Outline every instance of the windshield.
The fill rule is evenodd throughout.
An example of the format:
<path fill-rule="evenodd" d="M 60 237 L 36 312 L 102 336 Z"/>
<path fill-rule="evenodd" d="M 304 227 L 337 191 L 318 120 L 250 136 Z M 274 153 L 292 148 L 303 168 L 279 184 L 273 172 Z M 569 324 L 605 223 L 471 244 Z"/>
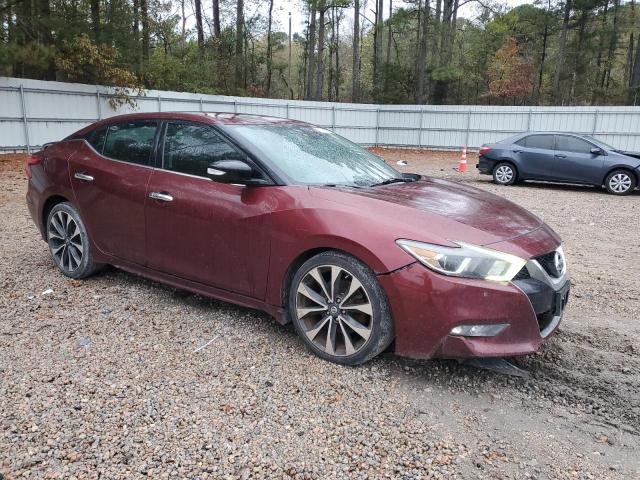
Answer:
<path fill-rule="evenodd" d="M 288 176 L 293 183 L 300 184 L 363 186 L 370 186 L 394 179 L 403 179 L 402 174 L 386 164 L 383 160 L 361 147 L 327 130 L 310 125 L 286 124 L 269 124 L 265 125 L 228 125 L 227 128 L 244 141 L 254 146 L 270 161 Z"/>

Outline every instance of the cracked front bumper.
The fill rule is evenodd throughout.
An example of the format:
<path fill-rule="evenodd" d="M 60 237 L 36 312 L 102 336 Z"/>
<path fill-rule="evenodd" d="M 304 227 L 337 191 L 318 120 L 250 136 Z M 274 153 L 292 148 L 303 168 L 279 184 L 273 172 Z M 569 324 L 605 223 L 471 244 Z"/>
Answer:
<path fill-rule="evenodd" d="M 416 263 L 390 274 L 378 277 L 388 296 L 393 314 L 396 338 L 395 349 L 397 354 L 415 358 L 432 358 L 505 357 L 529 354 L 538 350 L 542 344 L 558 327 L 568 295 L 568 279 L 563 279 L 562 284 L 548 288 L 527 288 L 532 285 L 539 287 L 537 279 L 529 279 L 529 284 L 499 283 L 482 280 L 451 277 L 435 273 Z M 497 335 L 490 337 L 469 337 L 450 335 L 451 329 L 461 325 L 478 325 L 482 324 L 508 324 L 509 326 Z M 549 322 L 539 316 L 551 310 L 553 314 Z"/>

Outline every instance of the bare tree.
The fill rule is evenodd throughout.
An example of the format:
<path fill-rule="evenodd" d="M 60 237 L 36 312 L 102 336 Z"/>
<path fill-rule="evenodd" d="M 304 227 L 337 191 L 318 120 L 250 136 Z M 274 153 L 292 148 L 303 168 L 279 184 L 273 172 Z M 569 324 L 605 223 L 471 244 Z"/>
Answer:
<path fill-rule="evenodd" d="M 100 4 L 99 0 L 90 0 L 91 19 L 94 38 L 95 43 L 100 43 L 100 35 L 101 31 L 100 26 Z"/>
<path fill-rule="evenodd" d="M 245 37 L 244 34 L 244 0 L 237 0 L 236 11 L 236 30 L 235 53 L 235 68 L 236 86 L 237 88 L 244 84 L 244 77 L 243 72 L 244 68 L 243 49 Z"/>
<path fill-rule="evenodd" d="M 571 0 L 565 0 L 563 19 L 559 41 L 552 87 L 552 95 L 554 103 L 558 103 L 559 99 L 561 98 L 561 94 L 559 90 L 560 79 L 564 63 L 567 37 L 569 26 L 570 15 L 572 7 Z"/>
<path fill-rule="evenodd" d="M 310 18 L 307 42 L 307 75 L 305 99 L 309 100 L 313 98 L 313 82 L 315 71 L 315 42 L 316 20 L 316 7 L 315 0 L 310 0 Z"/>
<path fill-rule="evenodd" d="M 608 54 L 607 61 L 605 65 L 605 73 L 601 81 L 601 88 L 603 92 L 608 89 L 610 82 L 612 69 L 615 59 L 615 51 L 617 46 L 618 36 L 618 12 L 620 4 L 620 0 L 614 0 L 614 14 L 611 33 L 610 34 Z"/>
<path fill-rule="evenodd" d="M 359 68 L 360 62 L 359 56 L 360 52 L 359 42 L 360 38 L 360 0 L 354 0 L 354 21 L 353 32 L 352 55 L 352 87 L 351 98 L 352 102 L 357 102 L 359 98 L 360 72 Z"/>
<path fill-rule="evenodd" d="M 640 88 L 640 35 L 638 35 L 638 38 L 635 51 L 635 57 L 631 74 L 629 96 L 629 102 L 635 104 L 636 97 Z"/>
<path fill-rule="evenodd" d="M 267 42 L 267 57 L 266 61 L 267 65 L 266 92 L 267 96 L 269 96 L 271 88 L 272 72 L 272 24 L 273 0 L 270 0 L 269 3 L 268 19 Z"/>
<path fill-rule="evenodd" d="M 140 10 L 142 29 L 142 57 L 144 63 L 148 62 L 149 58 L 150 48 L 150 32 L 149 25 L 148 4 L 148 0 L 140 0 Z"/>
<path fill-rule="evenodd" d="M 393 34 L 392 29 L 392 23 L 391 21 L 393 13 L 393 9 L 392 5 L 394 0 L 389 0 L 389 7 L 388 30 L 388 35 L 386 49 L 386 63 L 389 64 L 391 63 L 391 50 Z"/>
<path fill-rule="evenodd" d="M 541 90 L 543 79 L 544 66 L 547 53 L 547 48 L 549 33 L 549 19 L 545 16 L 544 22 L 543 38 L 541 56 L 540 64 L 539 68 L 538 77 L 536 96 L 536 103 L 539 104 L 541 97 Z M 547 13 L 551 10 L 551 0 L 548 0 Z"/>
<path fill-rule="evenodd" d="M 221 36 L 220 10 L 219 4 L 219 0 L 213 0 L 212 3 L 213 22 L 214 32 L 214 36 L 219 39 Z"/>
<path fill-rule="evenodd" d="M 197 38 L 198 46 L 201 50 L 204 48 L 204 36 L 202 14 L 202 9 L 201 0 L 194 0 L 194 5 L 196 21 Z"/>
<path fill-rule="evenodd" d="M 417 80 L 416 104 L 423 104 L 425 100 L 425 83 L 427 59 L 427 46 L 430 6 L 429 0 L 425 0 L 424 5 L 424 10 L 422 14 L 421 25 L 420 39 L 418 53 Z"/>
<path fill-rule="evenodd" d="M 374 89 L 379 91 L 381 78 L 380 71 L 380 63 L 382 44 L 382 34 L 383 12 L 383 0 L 376 0 L 375 21 L 374 25 L 373 66 L 372 73 Z"/>
<path fill-rule="evenodd" d="M 336 8 L 334 5 L 330 10 L 330 18 L 329 22 L 331 26 L 331 37 L 329 43 L 329 65 L 328 86 L 327 90 L 328 94 L 328 101 L 332 101 L 333 99 L 335 77 L 334 56 L 336 52 Z"/>
<path fill-rule="evenodd" d="M 320 0 L 320 4 L 318 7 L 319 14 L 318 27 L 318 43 L 317 66 L 317 76 L 315 100 L 322 100 L 323 89 L 324 85 L 324 60 L 325 26 L 325 15 L 327 8 L 325 0 Z"/>
<path fill-rule="evenodd" d="M 335 10 L 334 14 L 335 16 L 335 80 L 334 84 L 335 92 L 335 101 L 340 101 L 340 90 L 341 76 L 339 56 L 340 44 L 340 21 L 342 14 L 342 10 Z"/>
<path fill-rule="evenodd" d="M 632 70 L 633 70 L 634 56 L 634 49 L 635 43 L 634 38 L 634 33 L 632 30 L 629 35 L 629 39 L 627 53 L 627 58 L 625 64 L 624 74 L 625 84 L 630 85 Z M 630 24 L 635 26 L 635 0 L 631 0 L 630 5 L 631 10 L 630 15 Z"/>

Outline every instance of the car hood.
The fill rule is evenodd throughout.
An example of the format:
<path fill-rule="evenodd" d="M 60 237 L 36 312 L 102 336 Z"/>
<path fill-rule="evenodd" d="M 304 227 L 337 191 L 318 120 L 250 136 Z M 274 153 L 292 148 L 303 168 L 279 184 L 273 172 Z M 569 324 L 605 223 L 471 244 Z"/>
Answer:
<path fill-rule="evenodd" d="M 482 190 L 458 183 L 437 179 L 423 177 L 418 181 L 365 188 L 315 188 L 316 194 L 324 196 L 328 200 L 346 204 L 359 209 L 360 214 L 370 215 L 373 222 L 383 222 L 388 225 L 395 224 L 399 237 L 411 235 L 413 240 L 428 241 L 428 238 L 467 241 L 481 245 L 501 242 L 526 235 L 544 226 L 543 221 L 532 213 L 501 197 Z"/>
<path fill-rule="evenodd" d="M 640 152 L 627 151 L 619 150 L 613 150 L 613 152 L 620 154 L 625 156 L 634 158 L 636 160 L 640 159 Z"/>

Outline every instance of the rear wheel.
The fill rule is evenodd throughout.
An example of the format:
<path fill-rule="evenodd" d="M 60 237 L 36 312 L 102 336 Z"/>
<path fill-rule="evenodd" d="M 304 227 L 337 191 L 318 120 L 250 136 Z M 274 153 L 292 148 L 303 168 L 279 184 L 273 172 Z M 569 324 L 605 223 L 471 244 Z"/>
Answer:
<path fill-rule="evenodd" d="M 71 278 L 78 279 L 84 278 L 95 272 L 98 266 L 94 263 L 87 233 L 84 225 L 77 210 L 67 201 L 54 206 L 48 215 L 47 224 L 47 239 L 50 251 L 55 264 L 63 274 Z"/>
<path fill-rule="evenodd" d="M 605 186 L 608 192 L 609 193 L 615 195 L 628 195 L 636 188 L 636 179 L 634 175 L 625 170 L 615 170 L 608 175 L 605 180 Z"/>
<path fill-rule="evenodd" d="M 497 164 L 494 168 L 493 173 L 493 178 L 495 183 L 502 185 L 512 185 L 516 182 L 517 178 L 517 172 L 515 168 L 511 163 L 506 162 L 502 162 Z"/>
<path fill-rule="evenodd" d="M 377 355 L 387 348 L 393 339 L 393 325 L 390 308 L 385 294 L 372 271 L 358 260 L 340 252 L 323 252 L 313 257 L 303 264 L 294 275 L 289 293 L 289 310 L 295 327 L 299 335 L 310 350 L 322 358 L 337 363 L 348 365 L 357 365 L 363 363 Z"/>

